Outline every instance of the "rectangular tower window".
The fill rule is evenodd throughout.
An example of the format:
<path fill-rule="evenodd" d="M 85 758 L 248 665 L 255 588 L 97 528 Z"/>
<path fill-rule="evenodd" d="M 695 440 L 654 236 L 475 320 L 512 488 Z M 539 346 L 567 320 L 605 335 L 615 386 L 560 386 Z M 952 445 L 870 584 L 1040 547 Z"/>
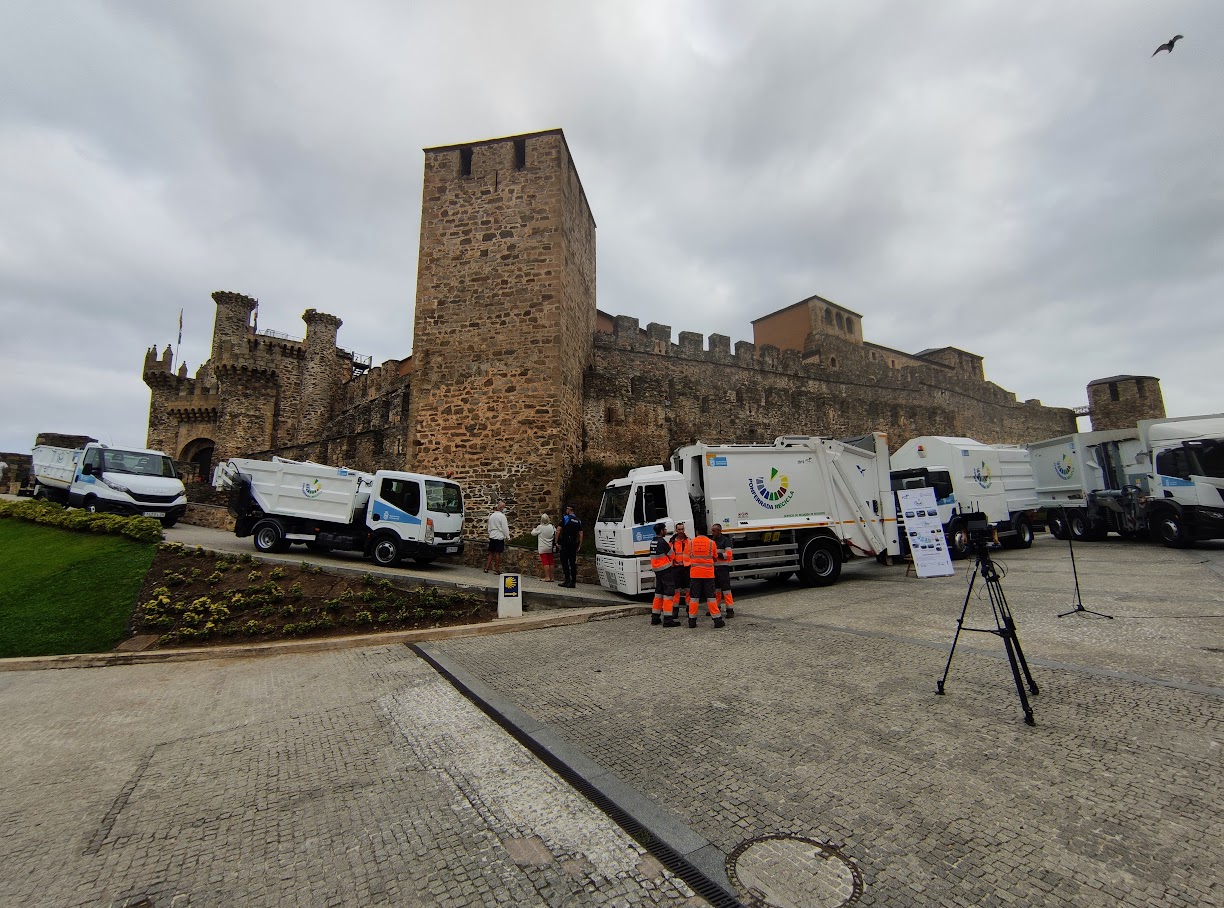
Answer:
<path fill-rule="evenodd" d="M 470 147 L 460 148 L 461 176 L 471 176 L 472 172 L 472 150 Z"/>
<path fill-rule="evenodd" d="M 1139 398 L 1146 398 L 1146 389 L 1142 381 L 1137 379 L 1136 382 L 1136 386 L 1137 394 Z"/>
<path fill-rule="evenodd" d="M 526 139 L 514 139 L 514 146 L 515 166 L 516 170 L 521 170 L 525 169 L 526 163 Z"/>
<path fill-rule="evenodd" d="M 1119 401 L 1120 399 L 1119 390 L 1116 382 L 1111 382 L 1108 387 L 1111 401 Z"/>

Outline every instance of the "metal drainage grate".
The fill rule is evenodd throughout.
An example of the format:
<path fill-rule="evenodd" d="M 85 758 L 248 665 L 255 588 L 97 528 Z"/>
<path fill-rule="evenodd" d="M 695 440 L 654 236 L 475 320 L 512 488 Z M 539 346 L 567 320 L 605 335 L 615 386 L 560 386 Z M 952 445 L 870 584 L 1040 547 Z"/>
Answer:
<path fill-rule="evenodd" d="M 863 877 L 857 866 L 834 845 L 803 837 L 774 835 L 750 840 L 737 847 L 727 859 L 727 876 L 747 897 L 747 903 L 754 908 L 839 908 L 855 904 L 863 894 Z"/>

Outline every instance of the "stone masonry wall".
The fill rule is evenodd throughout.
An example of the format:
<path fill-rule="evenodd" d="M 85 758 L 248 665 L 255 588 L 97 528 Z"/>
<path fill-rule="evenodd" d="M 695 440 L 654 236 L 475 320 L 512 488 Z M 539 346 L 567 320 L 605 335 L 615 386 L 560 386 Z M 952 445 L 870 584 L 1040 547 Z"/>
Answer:
<path fill-rule="evenodd" d="M 1092 381 L 1087 387 L 1091 422 L 1093 431 L 1134 428 L 1140 420 L 1164 418 L 1166 413 L 1159 381 L 1155 377 L 1126 375 Z"/>
<path fill-rule="evenodd" d="M 560 130 L 473 145 L 426 151 L 414 341 L 409 463 L 418 472 L 453 473 L 464 487 L 472 515 L 483 515 L 496 499 L 506 498 L 511 516 L 557 510 L 560 490 L 581 444 L 582 373 L 589 360 L 595 317 L 595 226 Z M 525 153 L 522 168 L 515 161 L 520 149 Z"/>

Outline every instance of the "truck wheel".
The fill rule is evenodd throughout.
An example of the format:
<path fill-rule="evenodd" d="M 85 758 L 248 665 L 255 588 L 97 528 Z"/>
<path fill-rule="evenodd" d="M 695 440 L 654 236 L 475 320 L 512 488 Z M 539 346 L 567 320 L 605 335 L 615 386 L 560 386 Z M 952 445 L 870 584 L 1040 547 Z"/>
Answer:
<path fill-rule="evenodd" d="M 281 552 L 288 548 L 283 529 L 277 520 L 271 519 L 266 519 L 258 522 L 254 527 L 252 532 L 254 544 L 258 551 L 268 553 Z"/>
<path fill-rule="evenodd" d="M 375 563 L 384 567 L 394 566 L 401 560 L 399 545 L 396 539 L 391 536 L 385 535 L 379 537 L 374 541 L 371 551 L 371 556 Z"/>
<path fill-rule="evenodd" d="M 1078 509 L 1074 509 L 1067 514 L 1068 528 L 1072 540 L 1082 542 L 1091 539 L 1092 535 L 1084 512 Z"/>
<path fill-rule="evenodd" d="M 171 528 L 175 526 L 178 520 L 179 519 L 175 517 L 168 516 L 161 518 L 161 525 L 165 528 Z"/>
<path fill-rule="evenodd" d="M 810 586 L 829 586 L 836 582 L 841 572 L 842 562 L 840 546 L 834 541 L 826 537 L 817 537 L 808 541 L 803 550 L 801 560 L 800 575 L 803 582 Z"/>
<path fill-rule="evenodd" d="M 85 512 L 90 513 L 98 513 L 98 506 L 96 497 L 91 495 L 85 498 L 82 507 Z"/>
<path fill-rule="evenodd" d="M 1188 546 L 1190 541 L 1186 532 L 1182 516 L 1172 509 L 1161 509 L 1151 526 L 1152 539 L 1172 548 L 1184 548 Z"/>
<path fill-rule="evenodd" d="M 34 500 L 39 501 L 44 501 L 48 500 L 48 496 L 43 488 L 39 485 L 36 489 L 33 495 Z"/>
<path fill-rule="evenodd" d="M 1062 540 L 1066 540 L 1069 535 L 1069 528 L 1064 513 L 1060 511 L 1051 510 L 1047 515 L 1047 526 L 1050 533 L 1055 539 Z"/>
<path fill-rule="evenodd" d="M 1034 532 L 1030 521 L 1025 517 L 1018 517 L 1014 522 L 1014 535 L 1012 538 L 1012 546 L 1016 548 L 1026 549 L 1032 546 L 1034 538 Z"/>
<path fill-rule="evenodd" d="M 945 531 L 946 540 L 950 556 L 954 561 L 966 558 L 970 553 L 970 541 L 968 533 L 963 522 L 957 519 L 950 521 Z"/>

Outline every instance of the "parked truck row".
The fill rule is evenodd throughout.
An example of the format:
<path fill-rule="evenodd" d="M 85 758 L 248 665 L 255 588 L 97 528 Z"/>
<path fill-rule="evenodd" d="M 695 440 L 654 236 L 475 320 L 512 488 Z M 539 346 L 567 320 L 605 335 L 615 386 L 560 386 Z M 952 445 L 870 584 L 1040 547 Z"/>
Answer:
<path fill-rule="evenodd" d="M 595 525 L 598 576 L 603 587 L 636 596 L 654 589 L 647 553 L 655 522 L 685 522 L 703 534 L 716 522 L 733 540 L 736 554 L 732 577 L 784 579 L 797 572 L 804 583 L 819 586 L 835 583 L 846 560 L 871 555 L 882 561 L 908 552 L 908 538 L 899 529 L 896 492 L 907 489 L 932 488 L 950 555 L 955 558 L 970 554 L 967 515 L 984 515 L 1000 543 L 1024 549 L 1031 545 L 1040 511 L 1057 538 L 1098 539 L 1112 531 L 1128 537 L 1146 536 L 1172 547 L 1224 536 L 1224 415 L 1142 421 L 1134 430 L 1081 433 L 1027 445 L 986 445 L 969 438 L 926 436 L 910 440 L 890 457 L 883 434 L 840 440 L 806 436 L 780 436 L 772 445 L 690 445 L 675 451 L 669 466 L 641 466 L 607 485 Z"/>

